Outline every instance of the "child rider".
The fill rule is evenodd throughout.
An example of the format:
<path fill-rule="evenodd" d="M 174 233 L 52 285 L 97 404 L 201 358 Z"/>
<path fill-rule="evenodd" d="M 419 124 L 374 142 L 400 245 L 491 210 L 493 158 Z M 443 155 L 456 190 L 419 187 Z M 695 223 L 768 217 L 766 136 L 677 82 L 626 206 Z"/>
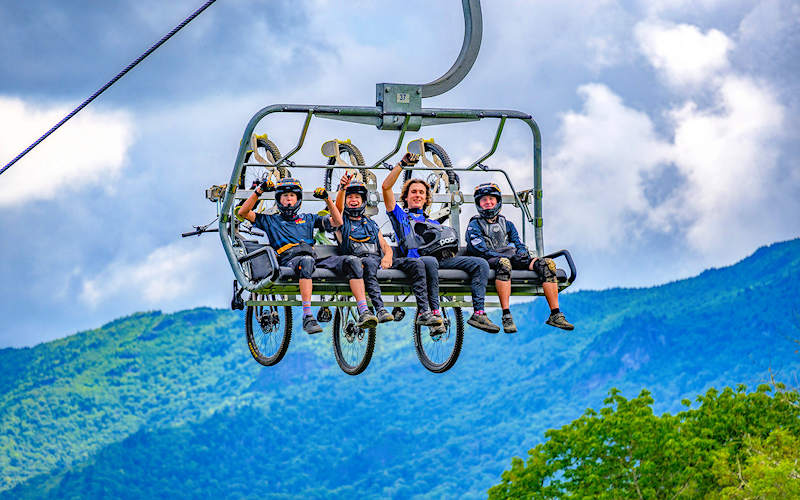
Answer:
<path fill-rule="evenodd" d="M 380 232 L 377 223 L 364 214 L 367 200 L 367 188 L 362 182 L 354 181 L 347 174 L 342 177 L 336 199 L 337 208 L 343 211 L 343 224 L 336 234 L 341 254 L 359 271 L 363 270 L 363 278 L 369 296 L 376 310 L 379 322 L 390 321 L 395 318 L 385 310 L 377 277 L 378 269 L 399 269 L 408 276 L 417 304 L 428 304 L 425 267 L 422 261 L 417 259 L 393 258 L 393 250 Z"/>
<path fill-rule="evenodd" d="M 313 233 L 315 228 L 322 230 L 327 226 L 340 227 L 343 223 L 341 214 L 329 197 L 325 188 L 317 188 L 314 192 L 314 197 L 325 201 L 330 215 L 324 216 L 310 213 L 298 214 L 302 201 L 303 193 L 301 183 L 295 178 L 285 178 L 278 181 L 275 186 L 275 196 L 277 213 L 256 213 L 251 210 L 263 192 L 269 188 L 271 183 L 264 182 L 254 189 L 253 193 L 237 211 L 239 216 L 248 220 L 266 233 L 270 244 L 277 252 L 279 264 L 292 269 L 299 278 L 299 285 L 303 311 L 303 328 L 308 334 L 319 333 L 322 329 L 312 314 L 310 304 L 312 293 L 312 274 L 315 268 L 317 258 L 313 247 L 314 243 Z M 366 299 L 363 279 L 350 279 L 349 284 L 352 292 L 357 301 L 359 316 L 358 327 L 369 328 L 376 326 L 377 318 L 369 312 Z"/>
<path fill-rule="evenodd" d="M 491 267 L 496 270 L 496 288 L 503 312 L 502 323 L 506 333 L 517 332 L 510 310 L 509 299 L 511 291 L 511 269 L 525 269 L 535 271 L 543 281 L 542 287 L 551 312 L 546 324 L 570 331 L 575 327 L 568 322 L 559 308 L 558 297 L 558 286 L 555 263 L 549 258 L 531 258 L 527 248 L 521 241 L 514 224 L 501 215 L 502 197 L 499 187 L 493 183 L 486 183 L 476 186 L 474 193 L 474 200 L 479 214 L 471 218 L 466 231 L 467 249 L 469 254 L 485 258 Z"/>

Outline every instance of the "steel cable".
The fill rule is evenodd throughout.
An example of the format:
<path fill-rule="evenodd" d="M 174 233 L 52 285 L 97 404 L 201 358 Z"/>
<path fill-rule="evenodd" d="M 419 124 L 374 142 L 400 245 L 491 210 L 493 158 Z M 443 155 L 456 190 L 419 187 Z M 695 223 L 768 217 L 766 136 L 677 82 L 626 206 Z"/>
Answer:
<path fill-rule="evenodd" d="M 56 130 L 116 82 L 159 47 L 217 0 L 209 0 L 147 50 L 109 81 L 66 116 L 43 135 L 7 164 L 0 171 L 0 175 L 8 169 Z"/>

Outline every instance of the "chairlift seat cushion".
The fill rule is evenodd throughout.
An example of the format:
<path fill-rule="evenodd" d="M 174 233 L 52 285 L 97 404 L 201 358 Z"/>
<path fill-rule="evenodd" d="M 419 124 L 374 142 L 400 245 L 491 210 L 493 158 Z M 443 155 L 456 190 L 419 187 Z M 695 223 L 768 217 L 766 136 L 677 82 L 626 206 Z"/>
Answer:
<path fill-rule="evenodd" d="M 439 269 L 439 276 L 440 286 L 445 285 L 469 287 L 470 276 L 464 271 L 453 269 Z M 512 284 L 525 285 L 541 285 L 542 281 L 534 271 L 524 270 L 513 270 L 511 274 Z M 316 268 L 311 278 L 326 283 L 348 285 L 347 280 L 328 269 Z M 379 269 L 378 274 L 379 283 L 407 283 L 408 278 L 402 271 L 395 269 Z M 270 273 L 269 263 L 266 258 L 257 257 L 251 261 L 256 279 L 261 279 Z M 281 266 L 278 283 L 293 283 L 297 281 L 298 277 L 294 272 L 292 268 Z M 337 255 L 337 247 L 332 245 L 316 245 L 317 256 L 321 258 L 332 255 Z M 567 273 L 562 269 L 557 269 L 556 273 L 559 283 L 567 283 Z M 246 242 L 246 247 L 249 253 L 264 245 L 253 242 Z M 495 270 L 490 270 L 488 281 L 489 288 L 493 288 L 495 277 Z"/>
<path fill-rule="evenodd" d="M 439 276 L 440 282 L 455 282 L 468 284 L 470 277 L 466 272 L 460 270 L 450 269 L 439 269 Z M 379 281 L 401 281 L 409 279 L 402 271 L 394 269 L 382 269 L 378 271 L 378 277 Z M 535 271 L 521 270 L 513 270 L 511 274 L 513 281 L 523 281 L 541 284 L 541 280 Z M 340 281 L 344 283 L 346 280 L 340 277 L 333 271 L 326 269 L 317 268 L 312 275 L 312 279 L 322 279 L 332 281 Z M 298 279 L 292 268 L 281 266 L 280 281 L 292 281 Z M 567 274 L 564 270 L 559 268 L 557 271 L 557 277 L 560 283 L 566 282 L 567 278 Z M 494 282 L 495 276 L 495 271 L 490 269 L 489 278 L 490 285 Z"/>

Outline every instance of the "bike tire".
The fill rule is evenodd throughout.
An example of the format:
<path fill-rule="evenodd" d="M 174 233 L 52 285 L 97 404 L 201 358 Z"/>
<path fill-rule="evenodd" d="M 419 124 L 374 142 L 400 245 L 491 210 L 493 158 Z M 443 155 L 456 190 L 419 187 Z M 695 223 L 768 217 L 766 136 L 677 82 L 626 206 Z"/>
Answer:
<path fill-rule="evenodd" d="M 340 156 L 343 152 L 350 156 L 351 166 L 342 166 L 332 169 L 325 169 L 324 186 L 326 190 L 333 191 L 335 187 L 338 187 L 338 183 L 345 170 L 357 170 L 361 174 L 362 180 L 366 179 L 367 169 L 363 168 L 366 164 L 363 156 L 359 149 L 353 144 L 340 142 L 338 144 Z M 336 165 L 336 157 L 329 157 L 327 165 Z M 355 165 L 352 164 L 354 160 Z"/>
<path fill-rule="evenodd" d="M 370 328 L 364 331 L 364 338 L 357 343 L 354 341 L 348 341 L 343 332 L 343 326 L 344 320 L 342 316 L 342 307 L 336 307 L 333 320 L 333 326 L 332 343 L 334 356 L 340 368 L 347 374 L 353 376 L 360 374 L 367 368 L 371 360 L 374 350 L 376 339 L 376 328 Z M 357 352 L 361 354 L 353 359 L 346 359 L 354 357 L 347 354 L 356 354 Z"/>
<path fill-rule="evenodd" d="M 289 306 L 247 306 L 245 314 L 245 326 L 247 343 L 250 353 L 257 362 L 265 366 L 273 366 L 282 360 L 288 349 L 291 340 L 292 330 L 292 308 Z M 283 308 L 282 324 L 274 325 L 276 329 L 265 332 L 258 318 L 268 309 L 280 314 L 280 307 Z M 258 326 L 254 328 L 254 317 Z M 260 334 L 256 332 L 256 328 L 260 329 Z"/>
<path fill-rule="evenodd" d="M 448 178 L 448 186 L 446 186 L 447 191 L 449 191 L 449 184 L 459 185 L 460 180 L 456 172 L 452 171 L 453 165 L 449 156 L 442 146 L 431 142 L 424 143 L 425 151 L 429 152 L 434 156 L 438 158 L 442 165 Z M 408 170 L 404 170 L 403 175 L 403 183 L 412 178 L 414 171 Z M 422 171 L 416 171 L 420 176 Z"/>
<path fill-rule="evenodd" d="M 257 148 L 263 148 L 265 151 L 270 153 L 275 161 L 281 160 L 282 156 L 276 144 L 272 140 L 261 138 L 257 138 L 256 141 Z M 239 187 L 241 189 L 249 188 L 249 185 L 246 185 L 246 176 L 248 167 L 244 167 L 240 176 Z M 290 171 L 284 166 L 277 166 L 278 176 L 280 179 L 291 176 Z M 252 151 L 247 151 L 244 158 L 244 163 L 248 162 L 252 155 Z M 252 168 L 259 168 L 257 167 L 249 167 Z"/>
<path fill-rule="evenodd" d="M 413 330 L 413 336 L 415 349 L 418 359 L 425 368 L 434 373 L 443 373 L 452 368 L 458 359 L 463 345 L 464 329 L 463 313 L 460 307 L 445 308 L 441 306 L 441 311 L 449 320 L 448 331 L 437 340 L 430 336 L 428 329 L 414 323 Z M 452 309 L 452 318 L 449 314 L 448 309 Z"/>

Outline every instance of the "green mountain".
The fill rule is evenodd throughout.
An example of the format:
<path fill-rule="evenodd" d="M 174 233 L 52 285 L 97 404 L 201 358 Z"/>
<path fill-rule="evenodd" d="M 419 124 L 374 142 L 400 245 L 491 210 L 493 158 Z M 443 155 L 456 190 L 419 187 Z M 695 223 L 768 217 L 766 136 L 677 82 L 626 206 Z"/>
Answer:
<path fill-rule="evenodd" d="M 766 246 L 734 266 L 706 271 L 696 277 L 651 288 L 564 293 L 561 303 L 577 330 L 567 333 L 542 325 L 548 311 L 543 300 L 514 306 L 520 332 L 515 335 L 489 335 L 468 328 L 462 356 L 454 368 L 441 376 L 426 372 L 415 358 L 409 320 L 379 330 L 377 350 L 368 371 L 356 378 L 343 374 L 333 361 L 329 332 L 314 336 L 296 335 L 284 360 L 276 367 L 262 367 L 251 360 L 244 338 L 242 313 L 202 308 L 166 315 L 156 312 L 138 313 L 92 330 L 31 348 L 0 350 L 0 498 L 141 497 L 323 497 L 354 495 L 367 498 L 406 497 L 482 498 L 515 457 L 544 440 L 543 431 L 577 419 L 587 407 L 600 407 L 610 388 L 617 387 L 630 398 L 646 387 L 653 393 L 657 411 L 679 411 L 681 398 L 691 398 L 711 387 L 742 384 L 754 387 L 772 377 L 796 384 L 800 358 L 800 239 Z"/>

